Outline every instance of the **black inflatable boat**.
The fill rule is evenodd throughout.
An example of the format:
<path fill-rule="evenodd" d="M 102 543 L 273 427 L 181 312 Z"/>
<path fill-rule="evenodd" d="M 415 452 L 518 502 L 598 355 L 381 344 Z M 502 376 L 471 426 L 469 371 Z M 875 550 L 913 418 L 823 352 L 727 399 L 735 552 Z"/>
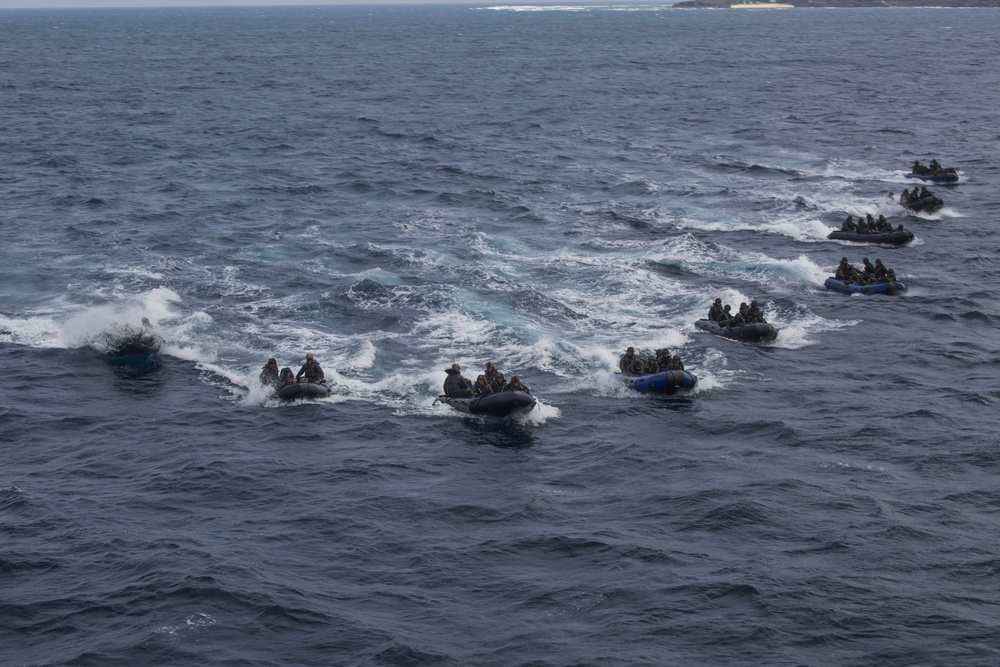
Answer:
<path fill-rule="evenodd" d="M 528 393 L 517 391 L 506 391 L 485 396 L 472 398 L 453 398 L 442 395 L 436 401 L 449 405 L 459 411 L 473 415 L 503 417 L 519 411 L 526 411 L 532 409 L 536 404 L 536 400 Z"/>
<path fill-rule="evenodd" d="M 840 230 L 835 230 L 828 235 L 828 239 L 871 244 L 880 244 L 900 246 L 913 241 L 914 235 L 911 231 L 903 229 L 890 232 L 874 233 L 868 233 L 848 232 Z"/>
<path fill-rule="evenodd" d="M 115 356 L 119 357 L 124 356 L 151 355 L 159 352 L 164 342 L 159 336 L 145 332 L 134 332 L 115 338 L 109 335 L 108 340 L 109 351 Z"/>
<path fill-rule="evenodd" d="M 773 325 L 766 323 L 751 323 L 730 327 L 721 324 L 707 319 L 700 319 L 695 322 L 696 327 L 710 333 L 737 341 L 756 343 L 770 342 L 776 338 L 778 331 Z"/>
<path fill-rule="evenodd" d="M 929 213 L 937 210 L 943 207 L 944 203 L 942 199 L 934 194 L 929 196 L 916 199 L 902 200 L 899 202 L 902 207 L 915 212 L 925 212 Z"/>
<path fill-rule="evenodd" d="M 305 382 L 304 381 L 286 385 L 276 391 L 277 398 L 284 400 L 309 399 L 315 399 L 324 398 L 330 395 L 330 390 L 325 384 Z"/>

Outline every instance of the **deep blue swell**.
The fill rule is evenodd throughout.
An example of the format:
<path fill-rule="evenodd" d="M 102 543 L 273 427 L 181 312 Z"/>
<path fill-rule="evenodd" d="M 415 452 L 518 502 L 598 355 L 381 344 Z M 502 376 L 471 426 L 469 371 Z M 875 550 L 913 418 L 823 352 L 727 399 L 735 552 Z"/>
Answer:
<path fill-rule="evenodd" d="M 0 370 L 0 665 L 597 665 L 969 665 L 997 663 L 998 406 L 997 109 L 1000 15 L 994 10 L 683 11 L 664 8 L 535 10 L 428 6 L 388 7 L 4 11 L 0 16 Z M 452 362 L 473 380 L 488 359 L 528 384 L 541 404 L 526 419 L 480 420 L 433 402 Z M 673 398 L 633 393 L 615 378 L 618 356 L 631 344 L 643 355 L 666 346 L 699 378 L 696 390 Z M 752 347 L 696 330 L 716 296 L 735 306 L 756 297 L 780 332 L 774 344 Z M 297 372 L 307 351 L 321 360 L 334 395 L 319 402 L 279 404 L 255 380 L 269 356 Z M 881 259 L 910 287 L 904 296 L 844 296 L 822 287 L 842 257 Z M 957 167 L 960 184 L 930 187 L 946 204 L 934 215 L 911 216 L 887 199 L 915 182 L 904 177 L 914 159 Z M 862 246 L 826 240 L 847 215 L 883 214 L 917 235 L 906 248 Z M 115 359 L 107 337 L 146 316 L 166 342 L 156 358 Z"/>

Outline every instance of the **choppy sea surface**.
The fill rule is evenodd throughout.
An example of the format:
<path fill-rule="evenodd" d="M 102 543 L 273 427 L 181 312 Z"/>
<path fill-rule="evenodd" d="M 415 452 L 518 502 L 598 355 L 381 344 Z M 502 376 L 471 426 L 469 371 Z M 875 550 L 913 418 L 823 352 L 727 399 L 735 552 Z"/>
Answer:
<path fill-rule="evenodd" d="M 662 7 L 370 7 L 3 11 L 0 18 L 0 597 L 0 664 L 19 666 L 249 665 L 445 665 L 466 666 L 763 665 L 980 666 L 1000 663 L 1000 337 L 998 331 L 1000 11 L 963 9 L 686 11 Z M 473 378 L 489 359 L 530 386 L 540 405 L 525 417 L 480 420 L 435 403 L 448 367 L 457 361 Z M 691 394 L 668 397 L 633 394 L 615 376 L 618 356 L 628 347 L 677 351 L 700 382 Z M 750 347 L 695 329 L 716 296 L 734 305 L 756 297 L 780 332 L 774 345 Z M 281 404 L 255 381 L 268 356 L 297 371 L 308 351 L 322 363 L 334 392 L 326 401 Z M 822 287 L 842 256 L 880 258 L 910 286 L 905 296 L 843 296 Z M 934 214 L 910 215 L 886 197 L 909 187 L 908 165 L 933 158 L 959 170 L 957 186 L 930 186 L 946 203 Z M 848 213 L 883 215 L 917 234 L 906 248 L 865 246 L 826 240 Z M 159 356 L 139 361 L 111 357 L 106 338 L 147 316 L 167 343 Z"/>

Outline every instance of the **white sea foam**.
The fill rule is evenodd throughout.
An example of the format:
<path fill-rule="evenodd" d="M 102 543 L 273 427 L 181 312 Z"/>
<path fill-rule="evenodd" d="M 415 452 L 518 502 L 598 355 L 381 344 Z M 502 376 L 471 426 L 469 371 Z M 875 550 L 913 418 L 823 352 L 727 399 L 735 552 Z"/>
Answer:
<path fill-rule="evenodd" d="M 41 348 L 76 348 L 91 346 L 103 350 L 100 340 L 104 334 L 117 332 L 126 326 L 139 326 L 142 317 L 148 318 L 163 336 L 162 322 L 176 317 L 176 305 L 181 299 L 175 292 L 166 288 L 157 288 L 120 301 L 94 306 L 81 306 L 62 303 L 46 312 L 17 317 L 0 315 L 0 330 L 7 332 L 3 335 L 11 342 Z"/>

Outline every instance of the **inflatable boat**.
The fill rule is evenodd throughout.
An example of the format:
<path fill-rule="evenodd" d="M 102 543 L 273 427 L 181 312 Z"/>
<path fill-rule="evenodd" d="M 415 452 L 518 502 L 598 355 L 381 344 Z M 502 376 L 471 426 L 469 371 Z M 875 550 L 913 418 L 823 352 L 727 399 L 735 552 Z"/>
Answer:
<path fill-rule="evenodd" d="M 911 231 L 903 229 L 889 232 L 875 233 L 868 233 L 850 232 L 839 230 L 835 230 L 828 235 L 828 239 L 861 243 L 890 245 L 901 246 L 913 240 L 914 235 Z"/>
<path fill-rule="evenodd" d="M 485 396 L 470 398 L 453 398 L 442 395 L 437 398 L 437 402 L 446 404 L 461 412 L 473 415 L 483 416 L 504 417 L 519 411 L 528 411 L 536 405 L 536 400 L 528 393 L 517 391 L 504 391 Z"/>
<path fill-rule="evenodd" d="M 744 342 L 759 343 L 772 341 L 776 338 L 778 331 L 775 327 L 767 323 L 750 323 L 731 327 L 706 319 L 700 319 L 695 322 L 696 327 L 707 332 L 730 339 Z"/>
<path fill-rule="evenodd" d="M 893 295 L 907 292 L 907 286 L 903 283 L 898 281 L 894 282 L 864 285 L 846 282 L 832 277 L 828 277 L 823 285 L 828 289 L 836 291 L 845 294 L 854 294 L 858 293 L 868 295 L 878 294 Z"/>
<path fill-rule="evenodd" d="M 935 195 L 915 199 L 905 200 L 901 199 L 899 203 L 902 207 L 915 212 L 925 212 L 929 213 L 937 210 L 943 207 L 943 200 Z"/>
<path fill-rule="evenodd" d="M 686 371 L 670 370 L 647 375 L 633 376 L 619 374 L 620 379 L 631 388 L 643 393 L 655 393 L 672 394 L 678 391 L 693 389 L 697 383 L 697 377 Z"/>
<path fill-rule="evenodd" d="M 108 344 L 110 352 L 115 356 L 119 357 L 123 356 L 150 355 L 158 353 L 164 343 L 163 339 L 156 335 L 144 332 L 137 332 L 117 338 L 109 337 Z"/>
<path fill-rule="evenodd" d="M 304 381 L 286 385 L 276 391 L 276 396 L 280 399 L 285 400 L 308 399 L 315 399 L 324 398 L 330 395 L 330 389 L 325 384 L 305 382 Z"/>
<path fill-rule="evenodd" d="M 946 184 L 959 182 L 959 177 L 953 169 L 938 172 L 925 174 L 910 173 L 906 174 L 906 178 L 912 178 L 924 181 Z"/>

